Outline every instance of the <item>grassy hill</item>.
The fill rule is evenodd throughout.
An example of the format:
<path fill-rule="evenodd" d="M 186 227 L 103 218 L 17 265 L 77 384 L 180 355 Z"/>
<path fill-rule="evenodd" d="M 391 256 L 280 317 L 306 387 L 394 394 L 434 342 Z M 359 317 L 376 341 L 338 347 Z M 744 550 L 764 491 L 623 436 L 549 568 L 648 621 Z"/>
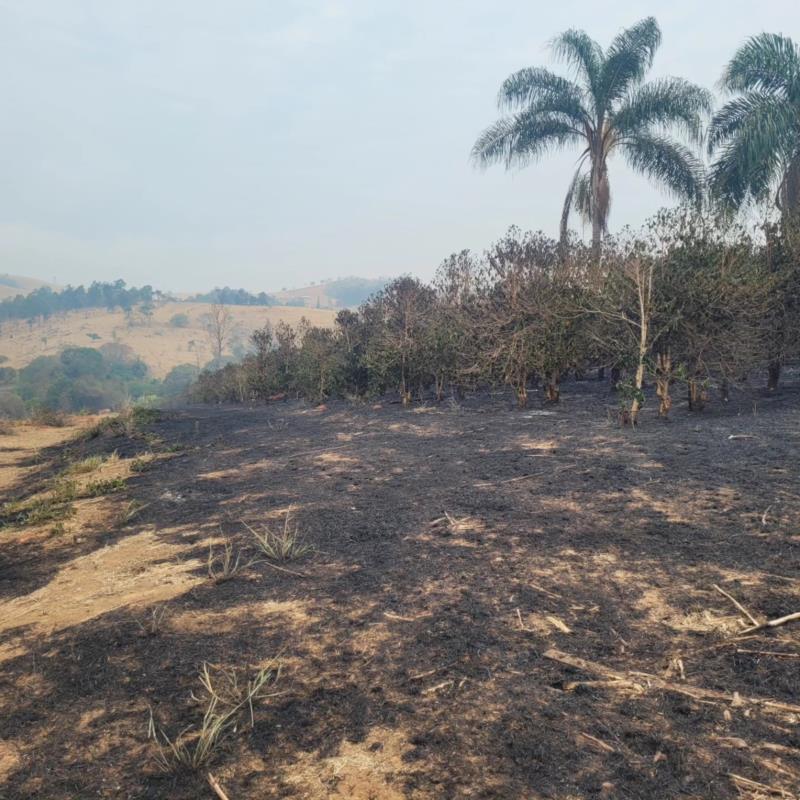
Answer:
<path fill-rule="evenodd" d="M 293 304 L 301 302 L 308 308 L 325 308 L 338 309 L 358 306 L 370 296 L 381 289 L 389 280 L 385 278 L 369 279 L 365 278 L 349 277 L 294 289 L 271 293 L 282 302 Z"/>
<path fill-rule="evenodd" d="M 19 295 L 25 295 L 39 288 L 46 286 L 57 287 L 44 281 L 17 275 L 5 274 L 0 274 L 0 301 Z"/>
<path fill-rule="evenodd" d="M 148 365 L 155 377 L 162 378 L 175 366 L 188 363 L 202 366 L 212 359 L 211 344 L 202 319 L 210 310 L 211 305 L 202 303 L 167 303 L 155 309 L 151 321 L 135 313 L 130 321 L 123 312 L 98 309 L 73 311 L 61 316 L 32 324 L 22 321 L 4 324 L 0 341 L 0 356 L 6 356 L 5 366 L 21 368 L 39 356 L 56 354 L 65 347 L 86 346 L 98 348 L 111 341 L 127 345 Z M 236 355 L 243 350 L 252 331 L 269 321 L 274 325 L 281 320 L 296 326 L 304 316 L 314 325 L 325 326 L 334 324 L 335 310 L 292 307 L 228 306 L 235 324 L 225 351 Z M 187 315 L 185 327 L 177 327 L 170 321 L 177 315 Z"/>

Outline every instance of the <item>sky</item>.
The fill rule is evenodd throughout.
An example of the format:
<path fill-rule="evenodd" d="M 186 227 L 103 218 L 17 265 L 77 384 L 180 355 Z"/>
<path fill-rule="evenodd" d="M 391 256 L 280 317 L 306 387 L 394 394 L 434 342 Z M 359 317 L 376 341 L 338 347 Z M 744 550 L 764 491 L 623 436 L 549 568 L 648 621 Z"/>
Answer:
<path fill-rule="evenodd" d="M 468 155 L 479 132 L 497 117 L 496 93 L 504 77 L 526 65 L 565 69 L 553 61 L 547 43 L 562 30 L 579 26 L 604 45 L 621 29 L 650 14 L 657 16 L 664 37 L 650 77 L 676 74 L 713 89 L 728 58 L 748 36 L 762 31 L 781 32 L 800 41 L 800 4 L 795 0 L 681 0 L 609 4 L 518 0 L 23 0 L 0 0 L 0 270 L 64 284 L 117 279 L 171 291 L 200 291 L 223 285 L 270 291 L 348 275 L 375 277 L 410 273 L 428 279 L 447 254 L 466 248 L 482 251 L 512 224 L 556 234 L 564 194 L 578 153 L 568 150 L 519 171 L 475 169 Z M 671 199 L 616 161 L 609 168 L 613 196 L 610 229 L 638 224 Z"/>

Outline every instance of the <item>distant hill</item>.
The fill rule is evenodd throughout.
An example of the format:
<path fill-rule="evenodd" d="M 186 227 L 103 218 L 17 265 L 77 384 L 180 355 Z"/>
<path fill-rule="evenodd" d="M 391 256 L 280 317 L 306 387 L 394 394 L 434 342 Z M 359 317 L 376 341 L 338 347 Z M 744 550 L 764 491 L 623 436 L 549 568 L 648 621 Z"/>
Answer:
<path fill-rule="evenodd" d="M 138 306 L 130 315 L 119 309 L 112 311 L 94 308 L 71 311 L 44 319 L 9 321 L 3 324 L 0 340 L 0 363 L 5 367 L 21 368 L 39 356 L 56 354 L 66 347 L 88 347 L 99 348 L 110 343 L 126 345 L 146 363 L 155 377 L 162 378 L 175 366 L 189 363 L 201 368 L 213 358 L 213 352 L 205 321 L 212 308 L 208 303 L 166 302 L 155 307 L 151 317 L 144 316 Z M 296 326 L 304 316 L 313 325 L 332 327 L 335 319 L 335 311 L 276 306 L 266 307 L 229 305 L 233 323 L 224 354 L 239 358 L 246 350 L 251 332 L 269 322 L 273 325 L 283 321 Z"/>
<path fill-rule="evenodd" d="M 44 281 L 17 275 L 5 274 L 0 274 L 0 301 L 4 299 L 13 297 L 19 295 L 26 295 L 35 290 L 45 286 L 49 286 L 54 289 L 61 288 Z"/>
<path fill-rule="evenodd" d="M 291 305 L 301 305 L 308 308 L 329 308 L 333 309 L 357 307 L 373 294 L 380 290 L 389 282 L 389 278 L 380 278 L 372 279 L 353 277 L 348 277 L 342 279 L 321 282 L 317 284 L 305 287 L 277 292 L 273 292 L 274 297 L 284 304 Z"/>

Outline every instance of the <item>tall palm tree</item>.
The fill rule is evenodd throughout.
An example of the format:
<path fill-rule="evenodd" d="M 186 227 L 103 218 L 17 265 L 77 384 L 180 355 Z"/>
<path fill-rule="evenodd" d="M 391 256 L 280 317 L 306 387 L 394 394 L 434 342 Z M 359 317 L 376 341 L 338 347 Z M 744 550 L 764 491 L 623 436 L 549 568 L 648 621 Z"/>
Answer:
<path fill-rule="evenodd" d="M 800 47 L 790 39 L 780 35 L 763 33 L 749 39 L 736 53 L 726 68 L 720 83 L 721 87 L 735 96 L 714 115 L 710 129 L 708 142 L 709 150 L 717 155 L 711 170 L 711 188 L 717 196 L 735 207 L 748 199 L 762 199 L 776 189 L 776 203 L 784 214 L 800 210 Z"/>
<path fill-rule="evenodd" d="M 591 224 L 594 253 L 599 253 L 601 239 L 606 230 L 610 203 L 608 160 L 613 153 L 620 152 L 631 167 L 682 198 L 699 199 L 703 188 L 703 165 L 690 148 L 666 135 L 669 128 L 679 129 L 691 143 L 700 143 L 704 115 L 710 111 L 711 97 L 707 91 L 679 78 L 665 78 L 643 83 L 662 38 L 657 21 L 650 16 L 617 35 L 606 51 L 583 31 L 569 30 L 556 37 L 552 44 L 553 54 L 573 68 L 574 80 L 541 68 L 525 68 L 509 76 L 499 89 L 498 106 L 513 113 L 498 120 L 481 134 L 473 147 L 472 156 L 483 167 L 500 161 L 508 167 L 524 166 L 553 149 L 573 145 L 581 148 L 576 170 L 568 188 L 561 220 L 562 240 L 566 235 L 570 211 L 573 207 Z"/>

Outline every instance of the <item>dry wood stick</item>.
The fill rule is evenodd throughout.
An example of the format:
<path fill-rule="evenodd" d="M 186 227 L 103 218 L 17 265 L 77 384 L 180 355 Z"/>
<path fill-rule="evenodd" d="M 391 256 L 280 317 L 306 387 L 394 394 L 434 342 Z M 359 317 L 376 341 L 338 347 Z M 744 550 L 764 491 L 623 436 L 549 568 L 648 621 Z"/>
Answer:
<path fill-rule="evenodd" d="M 448 680 L 423 690 L 421 694 L 428 694 L 436 692 L 441 689 L 454 685 L 454 680 Z"/>
<path fill-rule="evenodd" d="M 794 612 L 783 617 L 767 621 L 761 624 L 757 624 L 752 627 L 747 628 L 742 631 L 743 634 L 751 633 L 755 631 L 762 630 L 768 628 L 774 628 L 795 620 L 800 620 L 800 612 Z"/>
<path fill-rule="evenodd" d="M 735 653 L 744 654 L 750 654 L 768 656 L 790 658 L 800 658 L 800 653 L 788 653 L 776 651 L 768 651 L 737 648 Z"/>
<path fill-rule="evenodd" d="M 597 746 L 602 750 L 606 752 L 612 753 L 616 752 L 615 748 L 600 739 L 589 734 L 584 732 L 580 732 L 578 736 L 587 740 L 591 742 Z"/>
<path fill-rule="evenodd" d="M 739 786 L 771 795 L 777 795 L 788 800 L 794 800 L 797 796 L 781 788 L 767 785 L 744 777 L 733 773 L 728 773 L 729 777 Z"/>
<path fill-rule="evenodd" d="M 640 689 L 644 688 L 641 681 L 635 681 L 631 675 L 563 652 L 552 647 L 543 653 L 544 657 L 585 672 L 617 680 L 620 685 L 626 685 Z M 711 702 L 731 704 L 735 701 L 733 696 L 720 691 L 687 685 L 680 685 L 646 673 L 638 673 L 651 687 L 688 696 L 699 702 Z M 776 701 L 765 698 L 751 697 L 740 698 L 747 702 L 768 709 L 800 714 L 800 706 Z"/>
<path fill-rule="evenodd" d="M 208 782 L 210 786 L 220 800 L 229 800 L 228 796 L 224 791 L 211 772 L 208 772 L 207 777 Z"/>
<path fill-rule="evenodd" d="M 733 605 L 749 619 L 753 626 L 757 626 L 760 624 L 756 618 L 740 603 L 730 594 L 716 584 L 713 584 L 713 588 L 733 603 Z"/>

